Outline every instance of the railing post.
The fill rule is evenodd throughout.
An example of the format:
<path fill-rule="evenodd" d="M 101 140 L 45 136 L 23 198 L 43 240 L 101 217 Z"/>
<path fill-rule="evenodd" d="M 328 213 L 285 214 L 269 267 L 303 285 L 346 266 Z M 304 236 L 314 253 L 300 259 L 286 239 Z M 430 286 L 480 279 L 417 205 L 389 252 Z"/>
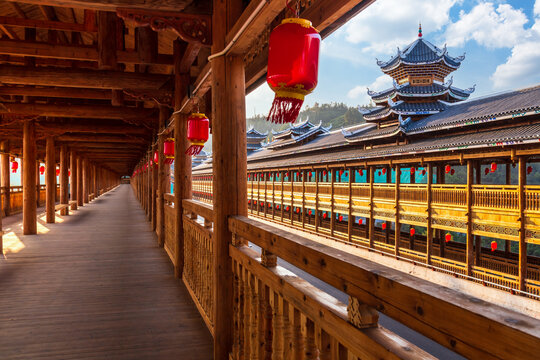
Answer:
<path fill-rule="evenodd" d="M 471 276 L 474 263 L 474 247 L 472 229 L 472 188 L 473 176 L 472 161 L 468 159 L 467 164 L 467 193 L 466 197 L 467 211 L 467 222 L 466 245 L 466 259 L 467 275 Z M 477 248 L 477 252 L 481 251 Z"/>
<path fill-rule="evenodd" d="M 301 218 L 302 228 L 305 228 L 305 182 L 306 176 L 307 178 L 306 172 L 303 168 L 301 171 L 302 185 L 302 203 Z"/>
<path fill-rule="evenodd" d="M 399 209 L 400 191 L 400 181 L 401 177 L 399 164 L 396 164 L 395 171 L 395 255 L 399 257 L 400 239 L 400 232 L 401 228 L 400 219 Z M 389 231 L 388 226 L 387 228 L 387 234 Z"/>
<path fill-rule="evenodd" d="M 431 264 L 431 260 L 433 249 L 433 240 L 432 217 L 432 193 L 433 171 L 433 167 L 432 163 L 428 163 L 427 168 L 427 189 L 426 187 L 427 195 L 427 206 L 426 211 L 427 215 L 426 238 L 426 262 L 429 266 Z"/>
<path fill-rule="evenodd" d="M 319 222 L 319 175 L 320 173 L 318 169 L 314 169 L 315 177 L 316 188 L 315 197 L 315 232 L 318 232 Z"/>
<path fill-rule="evenodd" d="M 83 171 L 83 161 L 80 155 L 76 157 L 77 169 L 77 204 L 79 207 L 84 205 L 83 191 L 84 175 L 85 175 Z"/>
<path fill-rule="evenodd" d="M 356 171 L 354 167 L 349 167 L 348 171 L 349 171 L 348 193 L 348 241 L 351 242 L 352 238 L 353 223 L 354 223 L 353 219 L 352 218 L 352 206 L 353 208 L 352 199 L 352 184 L 353 174 L 356 175 L 355 171 Z"/>
<path fill-rule="evenodd" d="M 373 249 L 374 243 L 374 229 L 375 231 L 374 223 L 375 225 L 374 216 L 373 204 L 374 196 L 374 170 L 372 165 L 367 168 L 368 173 L 369 183 L 369 235 L 369 247 Z"/>
<path fill-rule="evenodd" d="M 519 231 L 519 240 L 518 271 L 519 290 L 524 291 L 526 290 L 527 266 L 527 245 L 525 235 L 525 197 L 526 175 L 526 158 L 523 156 L 518 156 L 519 165 L 518 163 L 519 170 L 518 177 L 519 215 L 519 222 L 520 226 Z"/>
<path fill-rule="evenodd" d="M 76 210 L 77 208 L 78 201 L 77 200 L 78 189 L 77 188 L 78 184 L 77 173 L 77 166 L 76 157 L 75 153 L 71 150 L 70 151 L 70 167 L 71 171 L 70 182 L 70 198 L 73 202 L 71 206 L 71 210 Z"/>
<path fill-rule="evenodd" d="M 334 204 L 334 195 L 335 193 L 334 188 L 335 178 L 338 171 L 337 169 L 331 169 L 328 174 L 331 174 L 331 207 L 330 228 L 330 232 L 331 236 L 334 236 L 335 219 Z"/>

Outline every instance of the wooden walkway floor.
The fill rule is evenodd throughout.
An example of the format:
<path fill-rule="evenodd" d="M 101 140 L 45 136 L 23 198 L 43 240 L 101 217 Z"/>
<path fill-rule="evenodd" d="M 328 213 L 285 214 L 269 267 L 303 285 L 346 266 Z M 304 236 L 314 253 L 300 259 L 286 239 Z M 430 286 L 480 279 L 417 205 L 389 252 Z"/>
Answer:
<path fill-rule="evenodd" d="M 39 225 L 41 235 L 21 236 L 18 230 L 7 236 L 9 244 L 5 258 L 0 260 L 0 359 L 212 359 L 212 339 L 181 281 L 174 279 L 172 267 L 165 252 L 157 247 L 157 242 L 129 185 L 122 185 L 64 218 L 62 223 Z M 17 221 L 10 220 L 12 230 L 19 228 Z"/>

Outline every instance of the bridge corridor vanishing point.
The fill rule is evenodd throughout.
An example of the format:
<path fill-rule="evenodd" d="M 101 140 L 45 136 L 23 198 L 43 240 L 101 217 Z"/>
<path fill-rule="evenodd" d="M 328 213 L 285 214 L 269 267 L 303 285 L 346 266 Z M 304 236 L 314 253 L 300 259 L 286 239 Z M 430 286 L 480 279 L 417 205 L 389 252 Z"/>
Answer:
<path fill-rule="evenodd" d="M 212 338 L 183 285 L 175 278 L 166 253 L 156 245 L 156 240 L 129 185 L 121 185 L 64 218 L 62 223 L 44 224 L 39 236 L 22 236 L 20 230 L 15 231 L 22 245 L 19 252 L 8 252 L 0 262 L 0 359 L 207 359 L 212 358 Z"/>

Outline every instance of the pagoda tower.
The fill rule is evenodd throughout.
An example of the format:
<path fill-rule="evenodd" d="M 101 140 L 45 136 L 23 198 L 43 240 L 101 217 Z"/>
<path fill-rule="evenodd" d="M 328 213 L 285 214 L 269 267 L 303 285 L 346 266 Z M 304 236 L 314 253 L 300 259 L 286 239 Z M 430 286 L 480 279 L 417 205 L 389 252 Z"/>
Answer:
<path fill-rule="evenodd" d="M 474 90 L 474 86 L 465 90 L 454 87 L 452 77 L 448 81 L 444 80 L 449 74 L 458 69 L 465 56 L 453 57 L 447 54 L 446 44 L 442 50 L 422 38 L 422 30 L 420 25 L 417 39 L 402 50 L 398 49 L 398 53 L 386 62 L 377 60 L 377 63 L 383 72 L 393 78 L 393 86 L 383 91 L 375 92 L 368 89 L 368 94 L 377 106 L 375 109 L 361 109 L 366 122 L 374 122 L 381 128 L 389 126 L 398 125 L 400 118 L 410 120 L 418 120 L 426 116 L 440 112 L 446 109 L 448 104 L 466 100 Z"/>

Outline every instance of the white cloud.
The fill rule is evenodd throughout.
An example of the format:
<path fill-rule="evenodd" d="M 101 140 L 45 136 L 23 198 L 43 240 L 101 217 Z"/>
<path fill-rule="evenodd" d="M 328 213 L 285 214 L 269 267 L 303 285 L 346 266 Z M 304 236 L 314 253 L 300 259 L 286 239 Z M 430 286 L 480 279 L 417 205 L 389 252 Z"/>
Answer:
<path fill-rule="evenodd" d="M 344 30 L 346 40 L 354 44 L 367 43 L 362 51 L 373 56 L 380 55 L 394 55 L 397 46 L 402 46 L 408 44 L 417 37 L 418 22 L 421 22 L 424 34 L 440 30 L 450 21 L 449 12 L 452 7 L 462 0 L 440 0 L 436 1 L 416 0 L 378 0 L 346 24 Z"/>
<path fill-rule="evenodd" d="M 246 96 L 246 116 L 249 117 L 260 114 L 267 114 L 269 111 L 273 101 L 274 97 L 274 93 L 269 87 L 266 83 L 264 83 L 256 89 Z"/>
<path fill-rule="evenodd" d="M 463 46 L 467 41 L 472 40 L 483 46 L 490 48 L 497 48 L 512 47 L 526 37 L 527 33 L 523 26 L 528 22 L 527 17 L 522 10 L 513 8 L 510 4 L 499 4 L 496 9 L 493 3 L 487 2 L 477 4 L 470 12 L 466 13 L 462 10 L 460 13 L 460 19 L 447 27 L 445 36 L 449 46 Z"/>
<path fill-rule="evenodd" d="M 367 105 L 372 100 L 367 93 L 367 88 L 374 91 L 381 91 L 386 89 L 392 86 L 392 78 L 386 75 L 381 75 L 375 79 L 375 81 L 368 85 L 359 85 L 354 87 L 348 91 L 347 96 L 352 100 L 356 100 L 359 105 Z"/>
<path fill-rule="evenodd" d="M 513 46 L 511 54 L 507 59 L 505 63 L 498 65 L 491 77 L 494 87 L 498 89 L 519 88 L 539 83 L 540 81 L 540 0 L 536 0 L 534 7 L 535 23 L 530 29 L 526 30 L 526 35 L 519 39 L 517 43 Z"/>

